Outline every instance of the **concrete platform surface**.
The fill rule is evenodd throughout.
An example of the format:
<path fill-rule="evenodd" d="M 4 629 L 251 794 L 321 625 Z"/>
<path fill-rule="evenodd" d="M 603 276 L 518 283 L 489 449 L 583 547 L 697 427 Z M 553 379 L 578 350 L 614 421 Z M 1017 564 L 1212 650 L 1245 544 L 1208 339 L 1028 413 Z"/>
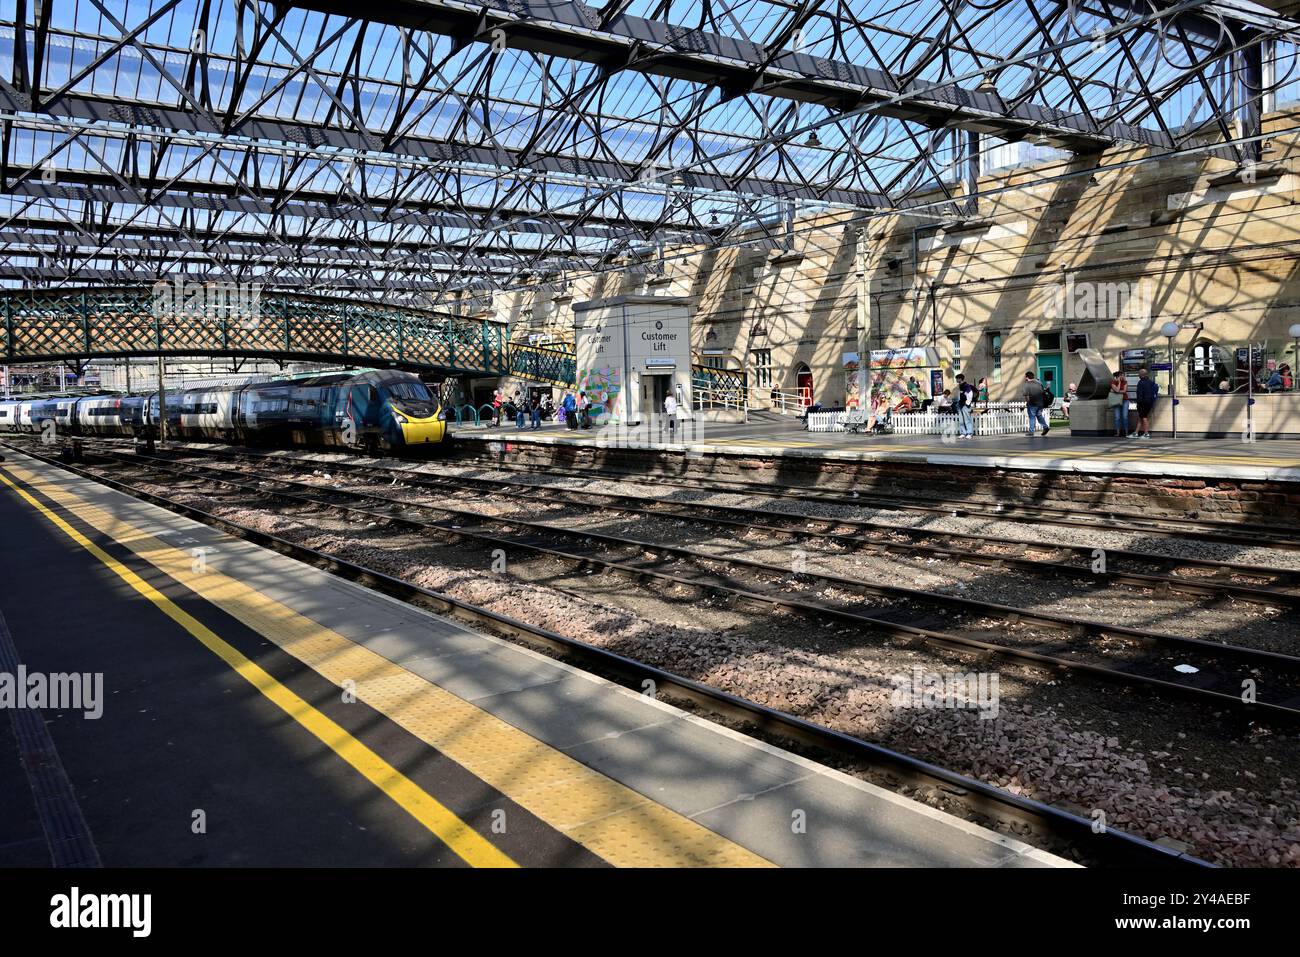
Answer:
<path fill-rule="evenodd" d="M 13 658 L 32 671 L 103 674 L 103 714 L 95 720 L 69 708 L 44 713 L 49 734 L 42 766 L 62 768 L 64 778 L 5 789 L 15 807 L 0 826 L 0 864 L 47 864 L 51 820 L 75 821 L 105 865 L 289 865 L 604 866 L 1064 866 L 1058 858 L 691 715 L 558 662 L 459 625 L 17 453 L 0 470 L 0 639 L 8 634 Z M 0 720 L 0 780 L 21 780 L 33 766 L 30 743 L 7 718 Z"/>
<path fill-rule="evenodd" d="M 743 424 L 683 423 L 675 435 L 660 426 L 625 428 L 614 426 L 574 432 L 548 422 L 540 431 L 520 430 L 508 424 L 498 428 L 457 427 L 452 434 L 457 441 L 512 441 L 638 447 L 686 448 L 723 453 L 805 457 L 855 461 L 896 461 L 1031 470 L 1196 478 L 1213 477 L 1247 480 L 1300 481 L 1300 440 L 1259 440 L 1250 444 L 1236 439 L 1131 439 L 1072 436 L 1066 428 L 1054 428 L 1047 437 L 1020 435 L 954 440 L 939 436 L 878 436 L 807 432 L 799 419 L 764 413 Z"/>

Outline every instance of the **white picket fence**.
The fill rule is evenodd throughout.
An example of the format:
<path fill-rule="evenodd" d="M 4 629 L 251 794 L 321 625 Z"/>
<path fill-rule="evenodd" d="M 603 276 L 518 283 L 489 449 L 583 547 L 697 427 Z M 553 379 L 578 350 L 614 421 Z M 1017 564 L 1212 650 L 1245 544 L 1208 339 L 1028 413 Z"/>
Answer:
<path fill-rule="evenodd" d="M 954 414 L 927 413 L 897 413 L 892 416 L 892 423 L 895 435 L 956 435 L 959 427 L 958 417 Z M 975 432 L 976 436 L 989 436 L 1019 434 L 1027 431 L 1027 419 L 1023 403 L 1019 403 L 1019 409 L 1005 409 L 982 412 L 974 416 Z M 808 432 L 843 432 L 844 428 L 841 421 L 846 413 L 842 411 L 832 412 L 818 412 L 808 415 L 807 428 Z"/>

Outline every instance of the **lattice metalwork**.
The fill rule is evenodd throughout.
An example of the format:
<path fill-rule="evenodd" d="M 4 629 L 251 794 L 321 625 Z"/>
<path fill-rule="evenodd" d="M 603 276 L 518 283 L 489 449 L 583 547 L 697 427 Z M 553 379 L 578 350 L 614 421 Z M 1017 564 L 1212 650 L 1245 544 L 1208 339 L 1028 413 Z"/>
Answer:
<path fill-rule="evenodd" d="M 319 293 L 441 309 L 471 290 L 506 288 L 576 270 L 609 268 L 682 244 L 706 248 L 744 237 L 776 243 L 798 214 L 823 210 L 873 211 L 906 208 L 924 196 L 936 216 L 968 215 L 972 172 L 989 148 L 1022 140 L 1085 157 L 1118 142 L 1161 152 L 1214 143 L 1245 164 L 1258 158 L 1261 110 L 1298 89 L 1295 23 L 1243 0 L 642 0 L 609 0 L 601 5 L 550 0 L 304 0 L 15 0 L 0 7 L 0 283 L 58 287 L 146 283 L 174 277 L 262 283 L 281 292 Z"/>
<path fill-rule="evenodd" d="M 692 366 L 692 383 L 694 389 L 723 393 L 730 393 L 744 397 L 746 386 L 746 375 L 743 371 L 722 369 L 697 364 Z"/>
<path fill-rule="evenodd" d="M 576 354 L 572 351 L 523 345 L 512 342 L 510 350 L 511 374 L 536 382 L 547 382 L 562 386 L 572 386 L 576 384 Z"/>
<path fill-rule="evenodd" d="M 157 290 L 145 288 L 88 292 L 0 291 L 0 355 L 6 363 L 88 359 L 100 357 L 155 355 L 277 356 L 359 365 L 397 366 L 449 374 L 502 375 L 509 370 L 505 328 L 493 323 L 348 301 L 280 294 L 261 295 L 252 305 L 206 304 L 202 309 L 179 299 L 173 304 L 159 298 Z"/>

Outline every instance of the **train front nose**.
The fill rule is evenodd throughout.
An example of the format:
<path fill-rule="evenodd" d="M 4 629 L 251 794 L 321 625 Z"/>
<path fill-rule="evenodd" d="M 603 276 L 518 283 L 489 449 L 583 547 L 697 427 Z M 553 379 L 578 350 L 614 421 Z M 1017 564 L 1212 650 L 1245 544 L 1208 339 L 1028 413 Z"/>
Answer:
<path fill-rule="evenodd" d="M 390 403 L 394 419 L 399 426 L 402 444 L 409 446 L 441 443 L 445 433 L 445 422 L 439 417 L 440 409 L 435 409 L 424 416 L 409 408 L 400 408 Z"/>

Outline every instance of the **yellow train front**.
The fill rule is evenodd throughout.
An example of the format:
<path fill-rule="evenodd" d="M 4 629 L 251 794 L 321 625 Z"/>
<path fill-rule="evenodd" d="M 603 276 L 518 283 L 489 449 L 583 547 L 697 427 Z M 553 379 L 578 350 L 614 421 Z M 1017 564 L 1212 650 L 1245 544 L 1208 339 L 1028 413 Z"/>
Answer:
<path fill-rule="evenodd" d="M 435 447 L 446 439 L 446 427 L 436 395 L 414 374 L 390 370 L 341 371 L 316 373 L 236 386 L 210 386 L 169 392 L 166 398 L 167 436 L 173 439 L 222 442 L 269 447 L 343 447 L 377 454 Z M 46 431 L 61 436 L 121 435 L 142 438 L 159 436 L 160 396 L 154 392 L 144 394 L 54 398 L 0 403 L 0 432 Z"/>
<path fill-rule="evenodd" d="M 412 449 L 442 443 L 446 436 L 446 426 L 438 401 L 425 384 L 415 376 L 405 373 L 382 370 L 359 375 L 357 384 L 376 391 L 379 402 L 377 421 L 382 438 L 380 446 L 389 450 Z"/>
<path fill-rule="evenodd" d="M 437 399 L 426 384 L 410 373 L 391 370 L 367 370 L 359 372 L 320 373 L 240 387 L 227 400 L 220 394 L 185 393 L 181 399 L 182 413 L 189 402 L 215 413 L 213 423 L 182 418 L 173 434 L 186 438 L 218 438 L 252 445 L 275 446 L 340 446 L 376 454 L 437 446 L 445 439 L 446 428 Z M 169 430 L 174 415 L 169 403 Z M 227 424 L 234 434 L 226 433 Z"/>

